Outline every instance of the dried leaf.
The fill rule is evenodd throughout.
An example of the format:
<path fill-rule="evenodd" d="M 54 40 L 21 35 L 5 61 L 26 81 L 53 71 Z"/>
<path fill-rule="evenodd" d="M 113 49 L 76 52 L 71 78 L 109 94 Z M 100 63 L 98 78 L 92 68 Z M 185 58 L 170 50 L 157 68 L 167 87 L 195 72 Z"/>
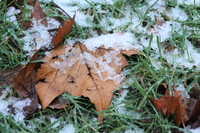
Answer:
<path fill-rule="evenodd" d="M 58 97 L 54 99 L 48 107 L 52 108 L 53 109 L 61 109 L 65 107 L 68 107 L 66 106 L 70 103 L 69 102 L 68 100 L 63 98 L 58 98 Z"/>
<path fill-rule="evenodd" d="M 198 83 L 194 83 L 194 84 L 190 91 L 189 90 L 190 98 L 200 99 L 200 88 Z"/>
<path fill-rule="evenodd" d="M 199 100 L 192 98 L 190 100 L 189 106 L 187 110 L 189 115 L 189 119 L 186 124 L 186 125 L 190 125 L 192 127 L 190 128 L 195 128 L 200 127 L 200 100 L 198 99 Z"/>
<path fill-rule="evenodd" d="M 69 34 L 72 28 L 73 23 L 74 25 L 75 14 L 74 17 L 69 21 L 65 20 L 64 25 L 63 27 L 59 27 L 58 30 L 57 34 L 56 35 L 53 40 L 54 44 L 54 47 L 57 47 L 63 40 L 65 36 Z"/>
<path fill-rule="evenodd" d="M 27 106 L 23 108 L 24 114 L 26 116 L 32 115 L 34 113 L 38 111 L 39 107 L 38 105 L 39 103 L 36 91 L 35 90 L 35 86 L 36 82 L 35 78 L 35 74 L 39 67 L 41 63 L 42 62 L 37 62 L 33 63 L 29 63 L 20 70 L 18 74 L 14 79 L 14 83 L 13 88 L 20 94 L 25 98 L 21 99 L 24 100 L 27 98 L 30 98 L 31 102 L 30 105 Z M 41 50 L 39 49 L 32 57 L 30 60 L 31 61 L 37 60 L 38 58 L 38 52 Z M 15 109 L 14 106 L 13 108 Z"/>
<path fill-rule="evenodd" d="M 187 105 L 188 99 L 182 99 L 181 92 L 179 91 L 175 91 L 173 92 L 173 96 L 170 96 L 169 93 L 168 89 L 167 89 L 164 96 L 163 96 L 158 100 L 151 98 L 148 99 L 154 104 L 154 106 L 158 109 L 156 110 L 162 111 L 162 112 L 164 116 L 167 116 L 168 112 L 170 114 L 175 114 L 175 124 L 178 126 L 180 126 L 181 123 L 185 123 L 189 118 L 187 114 L 186 115 L 186 111 L 188 104 Z"/>
<path fill-rule="evenodd" d="M 3 71 L 0 71 L 0 87 L 7 86 L 12 86 L 13 84 L 13 79 L 18 73 L 22 66 L 19 65 L 19 66 L 13 68 L 9 68 Z"/>
<path fill-rule="evenodd" d="M 32 13 L 31 14 L 31 18 L 35 18 L 38 22 L 38 20 L 42 20 L 41 23 L 42 24 L 46 26 L 47 26 L 47 20 L 43 18 L 47 17 L 46 16 L 46 15 L 40 6 L 40 4 L 38 0 L 36 0 L 36 2 Z"/>
<path fill-rule="evenodd" d="M 44 58 L 45 61 L 49 61 L 41 65 L 41 67 L 36 74 L 37 81 L 40 82 L 36 86 L 36 91 L 41 102 L 43 110 L 58 96 L 66 92 L 74 96 L 81 96 L 88 97 L 95 106 L 97 111 L 102 111 L 107 109 L 113 96 L 112 91 L 118 87 L 124 75 L 120 75 L 122 68 L 129 64 L 119 51 L 116 51 L 111 49 L 99 48 L 94 51 L 89 51 L 86 46 L 80 43 L 76 43 L 73 47 L 67 45 L 61 49 L 57 49 L 52 52 L 48 56 Z M 98 120 L 102 121 L 103 117 L 99 116 Z"/>
<path fill-rule="evenodd" d="M 34 94 L 35 94 L 35 86 L 36 82 L 35 78 L 35 74 L 41 63 L 42 62 L 38 62 L 34 63 L 29 63 L 20 70 L 18 74 L 14 79 L 14 83 L 13 88 L 20 94 L 25 97 L 28 97 Z M 38 59 L 38 55 L 39 49 L 32 57 L 30 60 L 31 61 L 37 60 Z"/>

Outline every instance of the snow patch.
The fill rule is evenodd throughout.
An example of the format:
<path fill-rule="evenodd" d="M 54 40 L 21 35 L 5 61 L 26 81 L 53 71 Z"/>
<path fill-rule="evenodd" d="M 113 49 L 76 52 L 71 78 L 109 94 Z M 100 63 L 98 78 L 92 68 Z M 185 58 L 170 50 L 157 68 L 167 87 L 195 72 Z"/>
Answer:
<path fill-rule="evenodd" d="M 176 91 L 181 91 L 182 100 L 183 99 L 185 99 L 190 98 L 190 97 L 184 86 L 184 84 L 179 84 L 179 86 L 173 89 Z"/>
<path fill-rule="evenodd" d="M 60 133 L 75 133 L 75 129 L 72 124 L 68 124 L 64 126 L 59 132 Z"/>
<path fill-rule="evenodd" d="M 126 107 L 125 109 L 125 105 L 126 104 L 122 103 L 124 99 L 129 91 L 128 90 L 124 90 L 121 92 L 121 96 L 118 98 L 114 98 L 117 100 L 113 102 L 115 103 L 113 104 L 116 104 L 116 108 L 118 112 L 118 113 L 122 114 L 129 115 L 132 117 L 134 117 L 134 119 L 140 119 L 141 115 L 133 110 L 129 111 L 127 111 Z"/>
<path fill-rule="evenodd" d="M 167 15 L 170 19 L 175 20 L 186 21 L 188 17 L 185 11 L 180 8 L 177 6 L 175 8 L 171 8 L 170 10 L 166 12 Z"/>
<path fill-rule="evenodd" d="M 16 25 L 18 25 L 18 23 L 15 15 L 20 13 L 21 11 L 20 10 L 15 8 L 15 7 L 12 6 L 7 8 L 6 16 L 7 16 L 6 20 L 15 24 Z"/>
<path fill-rule="evenodd" d="M 177 0 L 177 3 L 180 4 L 193 5 L 199 6 L 200 4 L 200 0 Z"/>
<path fill-rule="evenodd" d="M 28 56 L 32 56 L 35 52 L 35 51 L 39 49 L 43 46 L 47 47 L 45 48 L 50 48 L 52 47 L 51 43 L 53 38 L 48 31 L 49 29 L 58 28 L 60 24 L 59 23 L 58 21 L 52 18 L 47 18 L 48 25 L 47 27 L 42 24 L 34 19 L 33 20 L 33 26 L 26 31 L 23 32 L 27 35 L 22 38 L 22 41 L 24 41 L 24 43 L 23 50 L 26 51 Z"/>
<path fill-rule="evenodd" d="M 187 125 L 186 130 L 188 130 L 192 133 L 200 133 L 200 127 L 193 129 L 192 130 L 190 126 L 188 126 Z M 183 133 L 189 133 L 187 131 Z"/>
<path fill-rule="evenodd" d="M 147 34 L 151 35 L 151 34 L 155 35 L 154 38 L 154 40 L 156 40 L 155 36 L 158 36 L 160 38 L 160 42 L 162 42 L 166 40 L 166 39 L 170 37 L 172 28 L 171 24 L 172 26 L 172 22 L 170 21 L 165 22 L 162 26 L 156 25 L 153 26 L 155 27 L 151 30 L 149 30 L 148 29 Z"/>
<path fill-rule="evenodd" d="M 8 96 L 10 97 L 6 98 L 10 93 L 10 89 L 8 86 L 3 92 L 3 93 L 0 97 L 0 112 L 4 114 L 5 115 L 9 115 L 10 108 L 7 107 L 12 104 L 19 99 L 14 97 Z"/>
<path fill-rule="evenodd" d="M 123 33 L 117 33 L 102 35 L 98 37 L 88 38 L 90 39 L 83 40 L 83 42 L 87 47 L 90 51 L 94 51 L 97 48 L 101 46 L 104 46 L 106 48 L 114 48 L 116 50 L 121 50 L 119 49 L 126 50 L 133 49 L 142 50 L 142 46 L 138 45 L 134 45 L 134 44 L 138 44 L 137 40 L 134 35 L 134 34 L 127 32 Z"/>
<path fill-rule="evenodd" d="M 56 128 L 60 125 L 60 121 L 58 121 L 58 119 L 54 117 L 51 117 L 49 119 L 52 125 L 54 123 L 54 125 L 51 128 L 55 129 Z M 56 121 L 57 121 L 57 122 Z M 56 122 L 56 123 L 55 122 Z"/>
<path fill-rule="evenodd" d="M 135 127 L 128 127 L 124 133 L 145 133 L 143 129 L 140 128 L 136 125 L 133 126 Z"/>
<path fill-rule="evenodd" d="M 14 110 L 14 114 L 12 115 L 14 118 L 16 122 L 22 122 L 22 124 L 25 117 L 24 113 L 25 113 L 23 110 L 24 107 L 29 106 L 30 106 L 31 102 L 31 99 L 30 98 L 26 98 L 22 100 L 20 100 L 18 101 L 13 104 Z"/>
<path fill-rule="evenodd" d="M 199 56 L 200 58 L 200 53 L 195 49 L 194 48 L 190 41 L 189 42 L 186 38 L 185 42 L 185 46 L 186 48 L 182 54 L 178 49 L 174 49 L 174 50 L 165 54 L 164 55 L 164 56 L 168 63 L 172 64 L 175 67 L 180 66 L 178 67 L 182 66 L 190 69 L 193 69 L 193 67 L 196 67 L 196 69 L 200 69 L 200 63 Z"/>

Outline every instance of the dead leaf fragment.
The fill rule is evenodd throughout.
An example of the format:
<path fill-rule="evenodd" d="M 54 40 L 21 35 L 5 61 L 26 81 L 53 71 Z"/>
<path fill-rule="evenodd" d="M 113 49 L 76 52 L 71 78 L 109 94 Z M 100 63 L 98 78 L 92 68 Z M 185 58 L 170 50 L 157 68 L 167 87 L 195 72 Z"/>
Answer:
<path fill-rule="evenodd" d="M 19 66 L 13 68 L 9 68 L 3 71 L 0 71 L 0 87 L 7 86 L 12 86 L 13 84 L 13 79 L 18 73 L 22 66 L 19 65 Z"/>
<path fill-rule="evenodd" d="M 38 62 L 34 63 L 29 63 L 20 70 L 18 74 L 14 79 L 14 83 L 13 88 L 20 94 L 25 97 L 28 97 L 36 93 L 35 90 L 35 86 L 36 82 L 35 78 L 35 74 L 41 63 L 42 62 Z M 30 60 L 31 61 L 37 60 L 38 59 L 38 55 L 39 49 L 32 57 Z"/>
<path fill-rule="evenodd" d="M 54 44 L 54 48 L 58 46 L 63 40 L 65 36 L 69 34 L 72 28 L 73 23 L 74 25 L 75 14 L 72 19 L 69 21 L 65 20 L 64 23 L 63 27 L 59 27 L 58 30 L 57 34 L 56 35 L 53 40 Z"/>
<path fill-rule="evenodd" d="M 22 111 L 23 111 L 25 116 L 27 116 L 31 115 L 39 110 L 39 103 L 37 94 L 35 90 L 35 83 L 36 85 L 35 74 L 36 72 L 42 62 L 37 62 L 33 63 L 29 63 L 20 70 L 18 74 L 14 79 L 14 83 L 13 88 L 20 94 L 24 97 L 22 100 L 26 100 L 24 99 L 29 98 L 31 100 L 30 104 L 24 107 Z M 38 53 L 40 50 L 40 49 L 31 57 L 30 61 L 34 61 L 38 59 Z M 18 110 L 17 107 L 12 107 L 17 110 Z"/>
<path fill-rule="evenodd" d="M 36 0 L 36 2 L 33 10 L 31 14 L 31 18 L 35 18 L 37 22 L 38 21 L 41 20 L 41 24 L 45 25 L 46 27 L 47 25 L 47 20 L 45 19 L 46 15 L 42 9 L 38 0 Z"/>
<path fill-rule="evenodd" d="M 97 111 L 100 112 L 107 109 L 113 96 L 112 91 L 118 87 L 123 79 L 123 75 L 121 73 L 122 68 L 129 64 L 119 51 L 105 49 L 100 47 L 94 51 L 89 51 L 86 46 L 78 42 L 73 46 L 67 45 L 62 48 L 56 49 L 43 59 L 46 61 L 49 61 L 41 65 L 41 67 L 36 74 L 36 78 L 38 82 L 36 86 L 36 91 L 40 100 L 43 110 L 58 96 L 66 92 L 74 96 L 81 96 L 88 97 L 95 106 Z M 98 120 L 102 121 L 103 117 L 99 116 Z M 112 53 L 112 57 L 107 57 L 108 54 Z"/>
<path fill-rule="evenodd" d="M 67 107 L 67 106 L 69 103 L 70 102 L 66 99 L 57 97 L 57 98 L 54 99 L 48 107 L 52 108 L 53 109 L 61 109 L 65 107 Z"/>
<path fill-rule="evenodd" d="M 188 104 L 187 105 L 188 100 L 186 99 L 182 99 L 181 92 L 179 91 L 175 91 L 173 92 L 173 96 L 170 96 L 169 93 L 168 89 L 167 89 L 164 96 L 162 96 L 159 100 L 151 98 L 148 99 L 153 103 L 157 110 L 161 111 L 165 117 L 166 116 L 169 114 L 175 114 L 175 124 L 178 126 L 180 126 L 181 123 L 185 123 L 189 118 L 186 112 L 186 111 Z"/>

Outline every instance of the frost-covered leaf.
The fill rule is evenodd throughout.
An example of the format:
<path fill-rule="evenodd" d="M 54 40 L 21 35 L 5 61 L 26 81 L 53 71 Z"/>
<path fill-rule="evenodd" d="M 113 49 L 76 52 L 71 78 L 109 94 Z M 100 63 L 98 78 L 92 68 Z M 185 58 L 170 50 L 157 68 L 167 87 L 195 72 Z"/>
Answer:
<path fill-rule="evenodd" d="M 45 57 L 43 60 L 48 61 L 41 65 L 41 67 L 36 74 L 36 80 L 39 82 L 36 86 L 36 91 L 40 100 L 43 110 L 58 96 L 66 92 L 74 96 L 81 96 L 88 97 L 95 106 L 97 111 L 102 111 L 107 109 L 109 105 L 112 98 L 112 91 L 116 89 L 122 82 L 124 78 L 123 74 L 121 72 L 122 68 L 128 65 L 128 63 L 125 58 L 120 52 L 113 49 L 105 49 L 104 47 L 100 47 L 93 51 L 88 50 L 86 46 L 78 42 L 73 46 L 67 45 L 62 48 L 58 48 Z M 103 117 L 99 116 L 98 120 L 102 121 Z M 137 54 L 136 50 L 131 54 Z"/>

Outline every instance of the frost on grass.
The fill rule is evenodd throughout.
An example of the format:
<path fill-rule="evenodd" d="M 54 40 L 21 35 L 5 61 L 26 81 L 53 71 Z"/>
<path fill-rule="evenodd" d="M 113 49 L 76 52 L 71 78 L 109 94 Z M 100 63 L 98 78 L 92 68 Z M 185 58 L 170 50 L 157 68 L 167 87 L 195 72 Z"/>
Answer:
<path fill-rule="evenodd" d="M 55 129 L 56 128 L 61 124 L 59 120 L 58 119 L 54 117 L 50 117 L 49 119 L 52 125 L 53 124 L 54 124 L 51 128 Z"/>
<path fill-rule="evenodd" d="M 58 133 L 75 133 L 75 129 L 73 125 L 72 124 L 68 124 L 64 126 Z"/>
<path fill-rule="evenodd" d="M 177 3 L 181 5 L 182 4 L 188 5 L 192 5 L 199 6 L 200 5 L 200 1 L 198 0 L 177 0 Z"/>
<path fill-rule="evenodd" d="M 124 102 L 123 104 L 123 101 L 126 96 L 128 92 L 128 90 L 124 90 L 121 92 L 121 96 L 117 98 L 116 97 L 114 103 L 116 106 L 116 110 L 117 108 L 118 113 L 131 116 L 132 117 L 135 119 L 140 119 L 141 115 L 133 110 L 129 111 L 126 109 L 125 104 Z"/>
<path fill-rule="evenodd" d="M 124 133 L 145 133 L 145 131 L 137 126 L 137 125 L 132 126 L 134 127 L 128 127 Z"/>

